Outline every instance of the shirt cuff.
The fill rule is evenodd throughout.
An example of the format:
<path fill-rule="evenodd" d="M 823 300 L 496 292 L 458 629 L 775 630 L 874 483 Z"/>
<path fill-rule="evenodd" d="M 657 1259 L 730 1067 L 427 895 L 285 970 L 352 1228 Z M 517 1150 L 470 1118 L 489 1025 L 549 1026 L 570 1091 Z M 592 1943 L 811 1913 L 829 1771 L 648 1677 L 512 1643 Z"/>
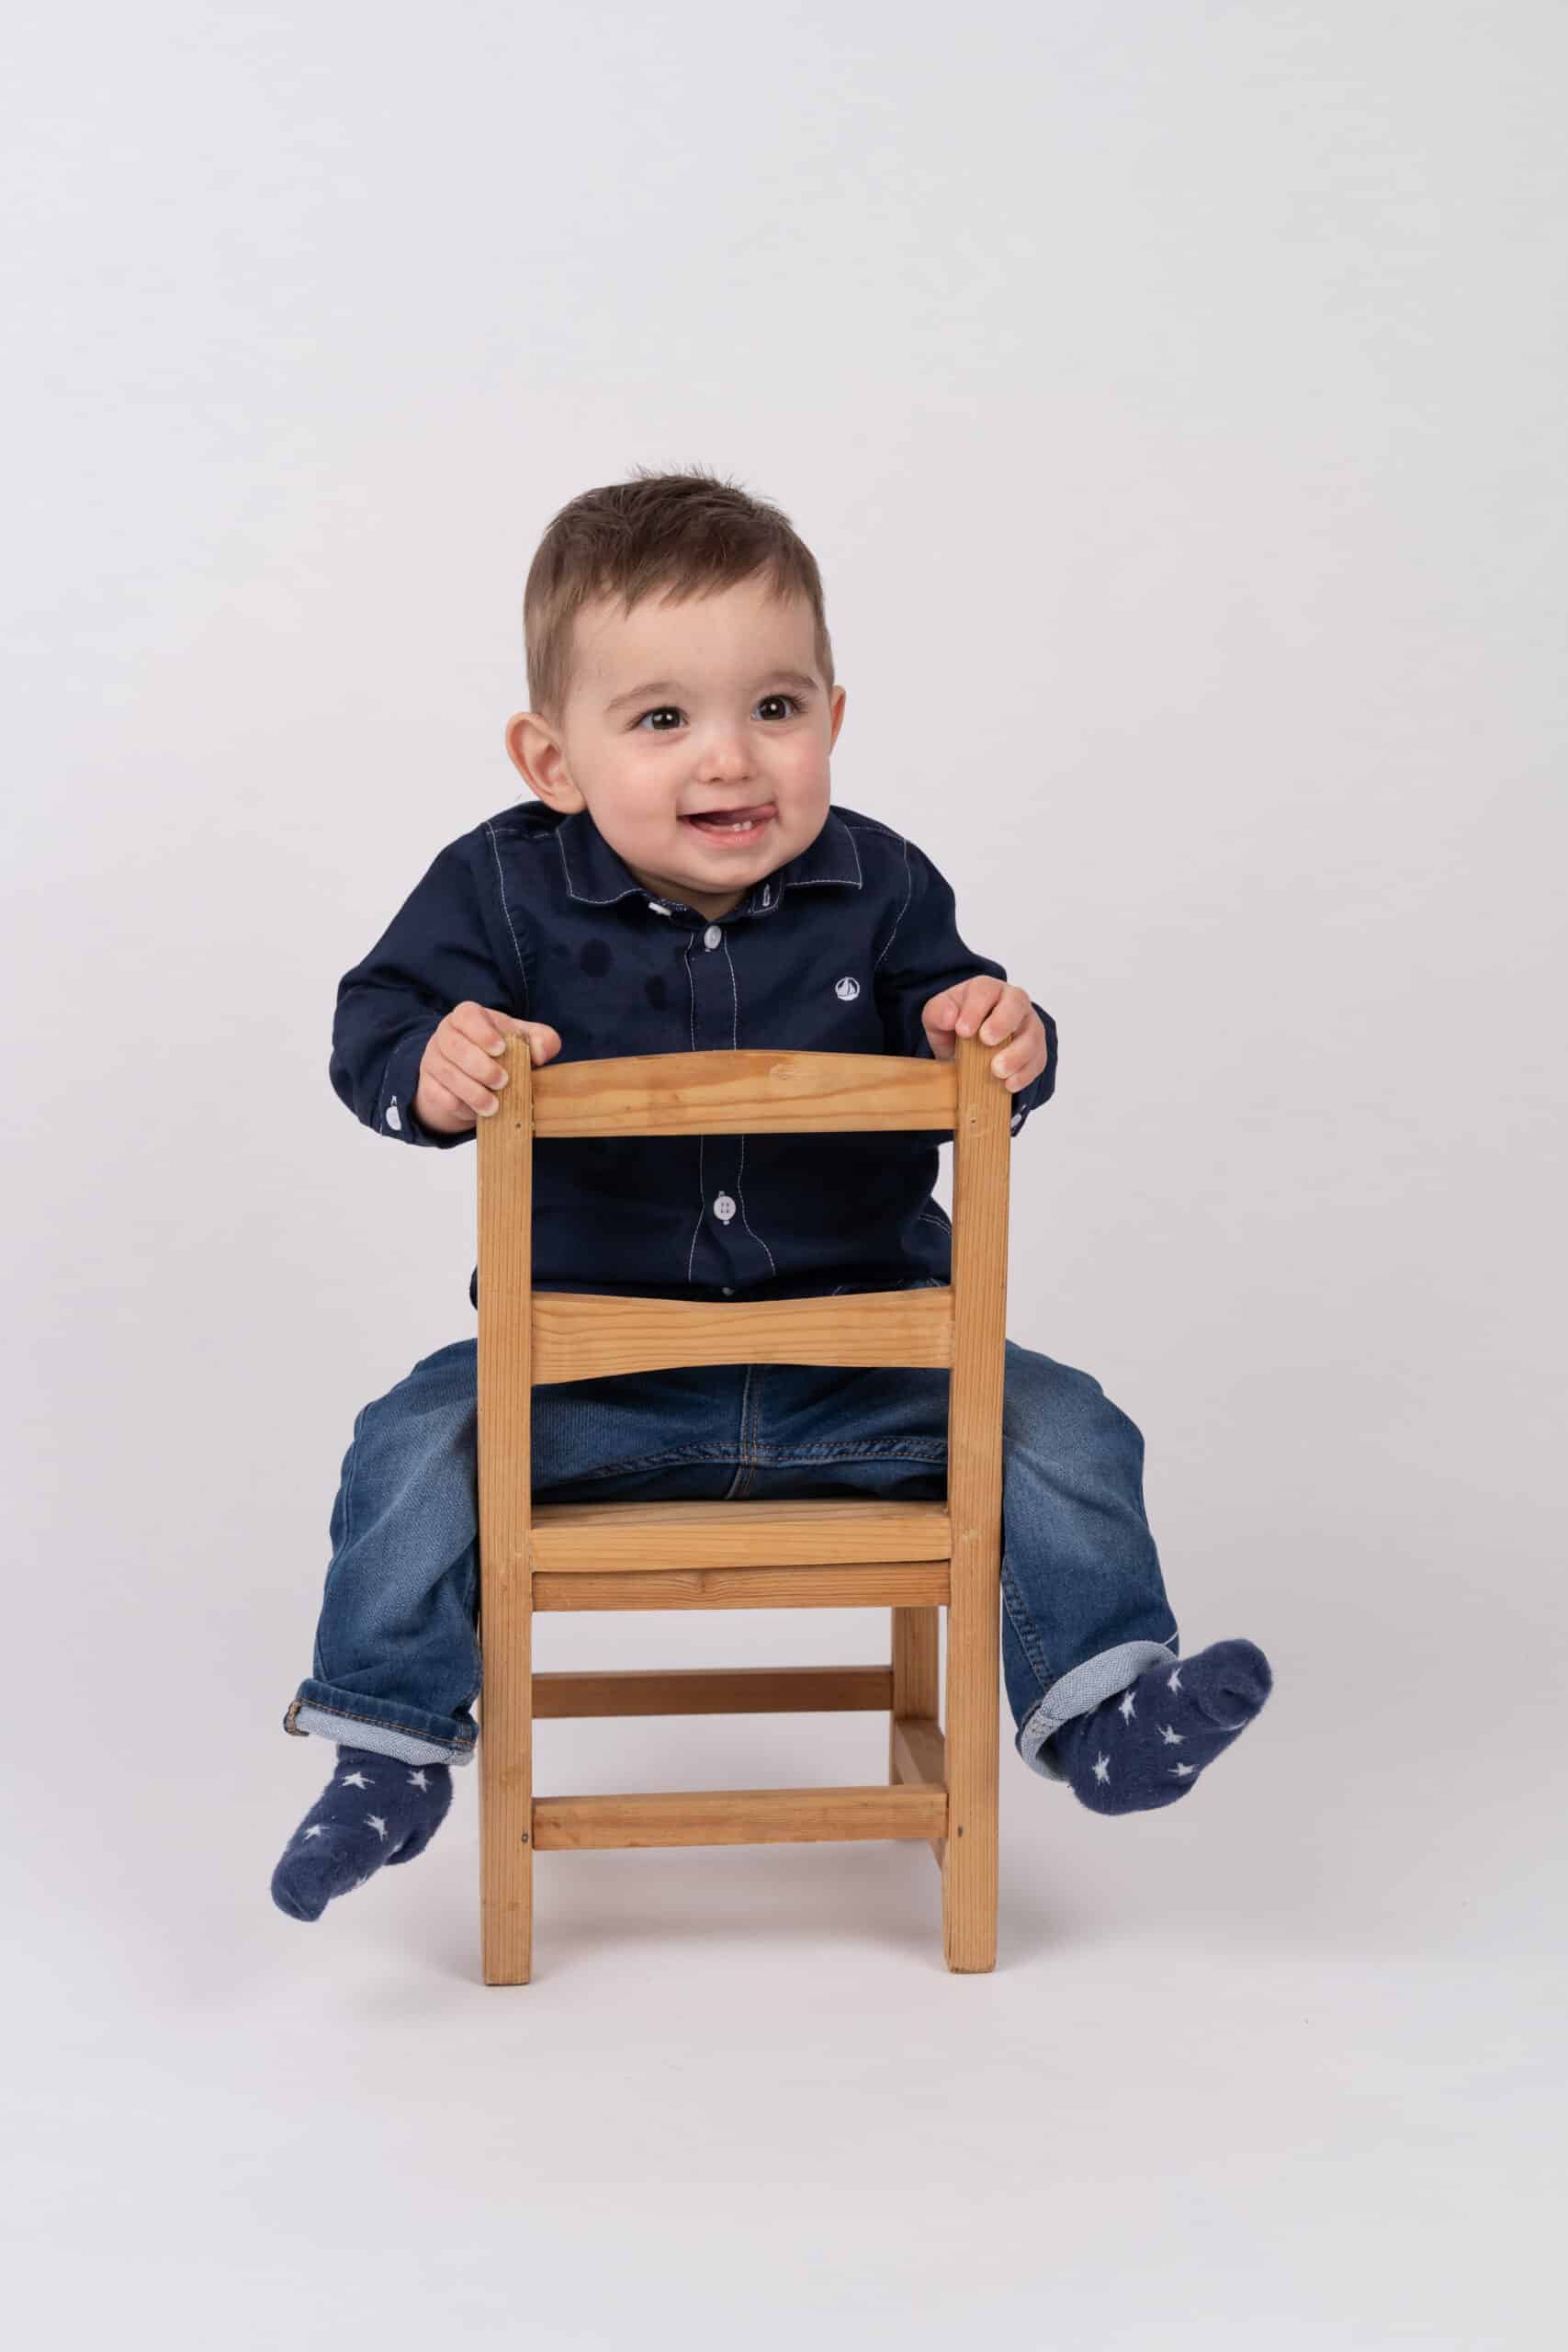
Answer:
<path fill-rule="evenodd" d="M 430 1030 L 416 1033 L 400 1042 L 389 1057 L 383 1072 L 377 1124 L 378 1131 L 410 1144 L 444 1149 L 470 1140 L 472 1130 L 450 1135 L 427 1130 L 414 1116 L 412 1108 L 423 1052 L 436 1023 Z"/>

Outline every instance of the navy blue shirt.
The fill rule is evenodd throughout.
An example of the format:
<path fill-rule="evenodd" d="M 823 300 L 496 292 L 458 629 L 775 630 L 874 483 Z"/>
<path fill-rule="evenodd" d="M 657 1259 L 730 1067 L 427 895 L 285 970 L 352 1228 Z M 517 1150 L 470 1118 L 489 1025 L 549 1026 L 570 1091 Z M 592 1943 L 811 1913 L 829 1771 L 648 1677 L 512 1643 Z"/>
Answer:
<path fill-rule="evenodd" d="M 534 800 L 506 808 L 444 848 L 379 940 L 339 984 L 329 1077 L 340 1099 L 377 1133 L 439 1149 L 473 1139 L 424 1130 L 412 1114 L 423 1052 L 442 1017 L 465 1000 L 552 1025 L 561 1035 L 560 1061 L 723 1049 L 798 1050 L 932 1057 L 919 1015 L 931 995 L 977 973 L 1006 979 L 1004 966 L 969 949 L 956 931 L 953 891 L 928 856 L 888 826 L 838 806 L 808 848 L 756 883 L 730 912 L 712 920 L 641 885 L 583 810 L 567 817 Z M 536 1288 L 680 1298 L 783 1298 L 949 1281 L 952 1225 L 933 1195 L 942 1131 L 536 1139 L 532 1275 Z M 1012 1098 L 1012 1133 L 1055 1091 L 1056 1024 L 1037 1004 L 1048 1039 L 1046 1069 Z"/>

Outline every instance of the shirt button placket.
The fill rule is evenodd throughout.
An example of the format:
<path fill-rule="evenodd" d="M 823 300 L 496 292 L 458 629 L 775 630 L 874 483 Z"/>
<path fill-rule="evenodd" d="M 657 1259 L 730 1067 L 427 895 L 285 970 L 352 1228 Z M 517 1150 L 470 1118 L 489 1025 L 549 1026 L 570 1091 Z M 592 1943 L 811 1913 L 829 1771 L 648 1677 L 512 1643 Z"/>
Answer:
<path fill-rule="evenodd" d="M 734 1004 L 728 964 L 709 960 L 725 941 L 721 925 L 710 922 L 700 935 L 705 954 L 694 962 L 697 1007 L 696 1041 L 698 1049 L 711 1049 L 728 1045 L 734 1035 Z M 730 1270 L 730 1255 L 723 1238 L 738 1214 L 739 1204 L 734 1190 L 739 1157 L 739 1138 L 715 1136 L 706 1140 L 705 1165 L 711 1185 L 716 1170 L 716 1158 L 723 1182 L 709 1194 L 708 1210 L 726 1272 Z M 733 1285 L 720 1285 L 727 1295 L 733 1295 Z"/>

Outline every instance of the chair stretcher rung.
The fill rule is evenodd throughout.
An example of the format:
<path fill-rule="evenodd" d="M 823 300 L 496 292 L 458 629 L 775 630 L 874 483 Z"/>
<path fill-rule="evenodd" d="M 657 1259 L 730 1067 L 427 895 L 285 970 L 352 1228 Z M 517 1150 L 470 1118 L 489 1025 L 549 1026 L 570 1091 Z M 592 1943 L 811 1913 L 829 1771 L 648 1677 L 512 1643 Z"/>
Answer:
<path fill-rule="evenodd" d="M 536 1798 L 533 1805 L 533 1843 L 536 1851 L 867 1839 L 926 1840 L 946 1832 L 946 1790 L 921 1785 L 911 1787 L 842 1787 L 689 1792 Z"/>
<path fill-rule="evenodd" d="M 948 1562 L 916 1562 L 859 1566 L 797 1566 L 783 1568 L 708 1568 L 607 1574 L 536 1574 L 533 1579 L 533 1606 L 537 1611 L 620 1611 L 739 1608 L 938 1606 L 949 1603 L 950 1570 Z"/>
<path fill-rule="evenodd" d="M 890 1667 L 856 1665 L 830 1667 L 535 1672 L 532 1680 L 532 1712 L 536 1719 L 892 1709 L 893 1678 Z"/>
<path fill-rule="evenodd" d="M 947 1779 L 944 1733 L 934 1717 L 895 1714 L 892 1720 L 891 1751 L 892 1779 L 897 1783 L 943 1787 Z M 940 1867 L 945 1860 L 945 1837 L 934 1837 L 931 1841 L 932 1852 Z"/>

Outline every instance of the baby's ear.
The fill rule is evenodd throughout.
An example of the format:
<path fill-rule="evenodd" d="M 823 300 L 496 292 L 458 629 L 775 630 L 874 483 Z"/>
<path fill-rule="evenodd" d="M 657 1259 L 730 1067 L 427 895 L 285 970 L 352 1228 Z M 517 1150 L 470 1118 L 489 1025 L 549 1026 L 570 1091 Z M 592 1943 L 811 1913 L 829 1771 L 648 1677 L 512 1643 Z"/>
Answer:
<path fill-rule="evenodd" d="M 531 710 L 514 714 L 507 722 L 504 737 L 508 756 L 529 788 L 540 798 L 564 815 L 573 813 L 586 805 L 566 769 L 564 749 L 547 721 Z"/>

